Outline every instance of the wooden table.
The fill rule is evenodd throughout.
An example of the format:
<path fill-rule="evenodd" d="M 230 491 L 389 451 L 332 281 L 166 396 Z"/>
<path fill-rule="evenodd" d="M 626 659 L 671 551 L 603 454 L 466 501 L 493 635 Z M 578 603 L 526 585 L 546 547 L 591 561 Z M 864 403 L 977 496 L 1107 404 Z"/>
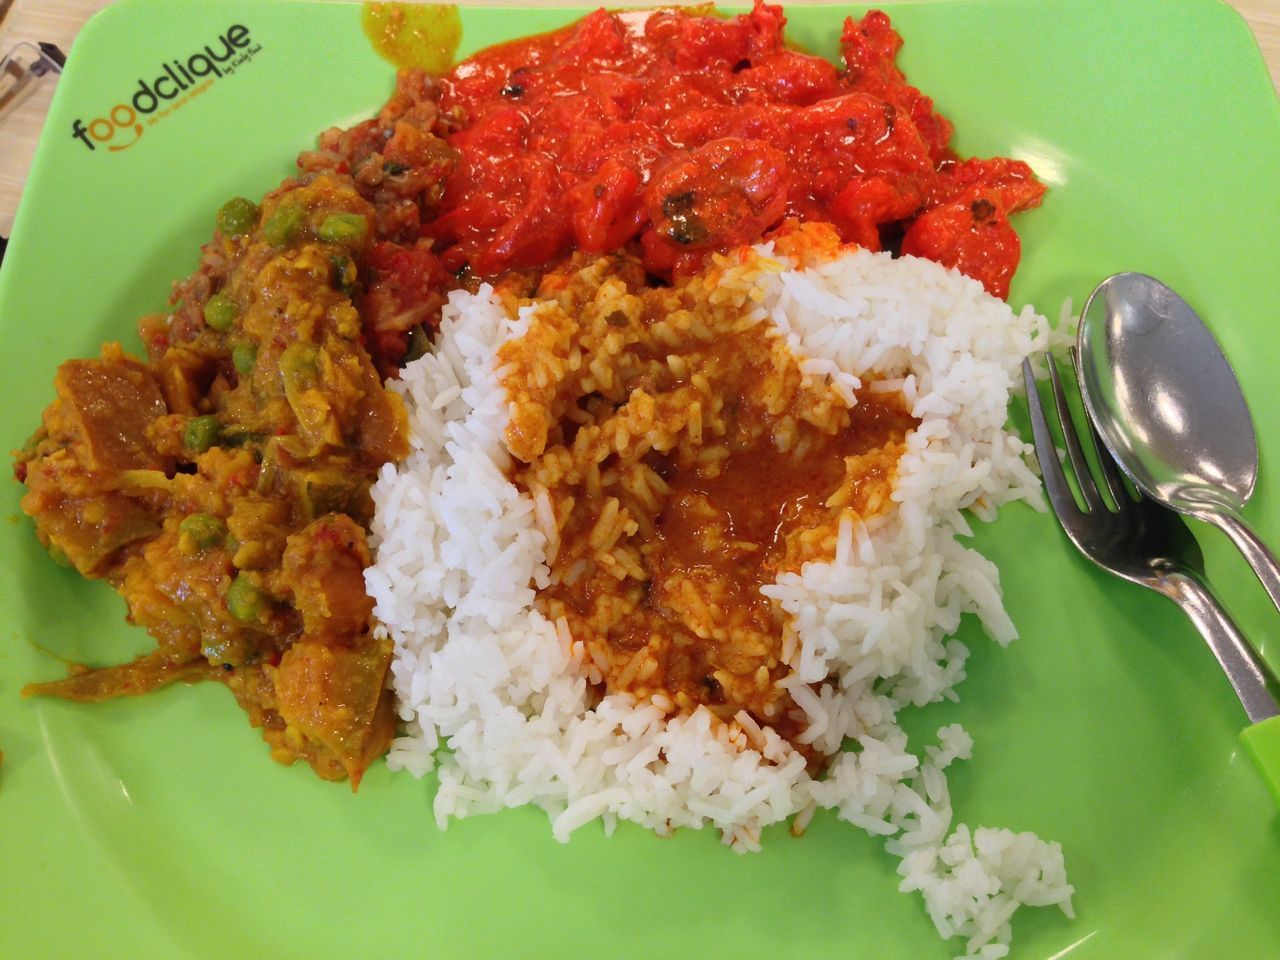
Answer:
<path fill-rule="evenodd" d="M 35 88 L 17 108 L 0 123 L 0 236 L 8 234 L 45 115 L 55 86 L 46 79 L 35 84 Z M 79 29 L 92 14 L 114 0 L 16 0 L 17 6 L 11 10 L 0 29 L 0 53 L 6 52 L 11 45 L 21 40 L 50 42 L 69 52 Z M 1280 90 L 1280 0 L 1230 0 L 1245 19 L 1258 41 L 1274 83 Z M 503 3 L 511 0 L 467 0 L 472 3 Z M 574 5 L 582 5 L 581 0 L 563 0 Z"/>

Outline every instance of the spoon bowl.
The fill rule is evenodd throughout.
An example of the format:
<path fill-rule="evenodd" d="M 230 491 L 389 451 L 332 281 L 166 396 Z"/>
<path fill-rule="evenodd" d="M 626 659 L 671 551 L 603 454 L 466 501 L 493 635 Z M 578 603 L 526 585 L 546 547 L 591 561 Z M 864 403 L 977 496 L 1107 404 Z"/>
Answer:
<path fill-rule="evenodd" d="M 1078 332 L 1079 382 L 1085 405 L 1104 443 L 1122 469 L 1145 494 L 1183 513 L 1215 524 L 1224 530 L 1251 564 L 1276 606 L 1280 610 L 1280 566 L 1271 552 L 1245 523 L 1240 514 L 1256 483 L 1258 455 L 1254 426 L 1238 380 L 1215 338 L 1195 311 L 1170 287 L 1143 273 L 1121 273 L 1107 278 L 1095 288 L 1085 305 Z"/>

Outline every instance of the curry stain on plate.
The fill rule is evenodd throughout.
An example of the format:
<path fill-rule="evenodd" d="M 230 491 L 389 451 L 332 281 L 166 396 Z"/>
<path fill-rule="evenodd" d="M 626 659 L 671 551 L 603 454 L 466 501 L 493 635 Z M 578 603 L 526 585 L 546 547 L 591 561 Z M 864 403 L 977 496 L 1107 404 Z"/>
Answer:
<path fill-rule="evenodd" d="M 376 52 L 400 69 L 420 68 L 439 75 L 452 67 L 461 40 L 462 26 L 457 6 L 452 4 L 428 4 L 389 2 L 366 2 L 362 12 L 362 25 Z"/>

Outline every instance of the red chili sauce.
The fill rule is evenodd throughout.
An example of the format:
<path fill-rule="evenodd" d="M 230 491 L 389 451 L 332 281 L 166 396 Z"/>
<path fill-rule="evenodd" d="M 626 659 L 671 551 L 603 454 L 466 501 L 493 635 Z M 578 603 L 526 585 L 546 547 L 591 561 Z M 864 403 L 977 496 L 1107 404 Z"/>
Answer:
<path fill-rule="evenodd" d="M 789 217 L 832 222 L 844 240 L 875 250 L 890 247 L 956 267 L 1004 298 L 1021 250 L 1008 215 L 1038 204 L 1045 189 L 1025 163 L 1002 158 L 960 160 L 948 147 L 953 125 L 935 111 L 931 99 L 906 82 L 894 61 L 902 41 L 881 12 L 846 20 L 840 44 L 845 68 L 784 46 L 782 9 L 758 1 L 751 13 L 727 19 L 671 11 L 596 12 L 564 29 L 490 48 L 463 62 L 442 80 L 441 107 L 465 118 L 448 140 L 460 158 L 447 179 L 438 217 L 422 226 L 447 270 L 478 279 L 548 265 L 576 248 L 594 254 L 629 247 L 655 277 L 676 279 L 698 270 L 709 253 L 758 241 Z"/>

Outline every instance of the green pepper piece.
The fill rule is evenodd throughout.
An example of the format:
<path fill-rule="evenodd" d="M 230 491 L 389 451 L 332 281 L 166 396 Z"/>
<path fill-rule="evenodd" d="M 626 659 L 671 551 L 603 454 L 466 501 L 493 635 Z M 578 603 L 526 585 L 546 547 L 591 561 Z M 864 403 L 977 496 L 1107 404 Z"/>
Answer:
<path fill-rule="evenodd" d="M 409 332 L 406 352 L 401 361 L 404 365 L 420 358 L 431 351 L 431 341 L 423 326 L 419 324 L 411 328 Z"/>
<path fill-rule="evenodd" d="M 349 298 L 353 297 L 356 290 L 357 272 L 355 265 L 347 256 L 336 254 L 328 259 L 333 270 L 333 288 Z"/>
<path fill-rule="evenodd" d="M 230 200 L 219 209 L 216 220 L 218 228 L 226 235 L 232 237 L 237 237 L 249 232 L 257 222 L 259 214 L 257 206 L 249 199 L 242 197 L 235 197 Z"/>
<path fill-rule="evenodd" d="M 184 446 L 189 450 L 198 453 L 202 453 L 209 449 L 216 441 L 220 431 L 220 425 L 216 416 L 202 416 L 189 419 L 185 425 L 183 437 Z"/>

